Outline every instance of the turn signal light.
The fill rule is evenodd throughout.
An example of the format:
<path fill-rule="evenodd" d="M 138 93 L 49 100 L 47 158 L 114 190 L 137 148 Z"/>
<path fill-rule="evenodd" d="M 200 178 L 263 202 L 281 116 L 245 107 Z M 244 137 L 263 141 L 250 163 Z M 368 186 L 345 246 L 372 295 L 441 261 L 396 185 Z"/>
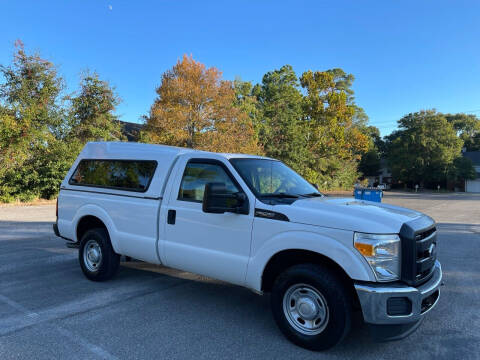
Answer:
<path fill-rule="evenodd" d="M 375 254 L 375 250 L 373 245 L 371 244 L 362 243 L 356 242 L 354 245 L 357 250 L 364 256 L 369 257 L 373 257 Z"/>

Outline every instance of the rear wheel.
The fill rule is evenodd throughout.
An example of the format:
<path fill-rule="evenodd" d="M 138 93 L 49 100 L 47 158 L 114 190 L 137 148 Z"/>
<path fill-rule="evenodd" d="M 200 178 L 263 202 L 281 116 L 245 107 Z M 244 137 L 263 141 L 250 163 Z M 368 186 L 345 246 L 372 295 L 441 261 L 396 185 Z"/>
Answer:
<path fill-rule="evenodd" d="M 348 290 L 342 284 L 341 280 L 328 268 L 312 264 L 303 264 L 293 266 L 278 276 L 274 283 L 271 296 L 271 304 L 274 317 L 278 326 L 285 336 L 294 343 L 302 347 L 315 351 L 325 350 L 338 344 L 347 334 L 350 328 L 351 318 L 351 302 Z"/>
<path fill-rule="evenodd" d="M 105 229 L 99 228 L 95 228 L 87 231 L 82 237 L 79 249 L 79 260 L 82 271 L 87 278 L 94 281 L 104 281 L 113 277 L 118 270 L 120 261 L 120 256 L 113 251 L 108 233 Z"/>

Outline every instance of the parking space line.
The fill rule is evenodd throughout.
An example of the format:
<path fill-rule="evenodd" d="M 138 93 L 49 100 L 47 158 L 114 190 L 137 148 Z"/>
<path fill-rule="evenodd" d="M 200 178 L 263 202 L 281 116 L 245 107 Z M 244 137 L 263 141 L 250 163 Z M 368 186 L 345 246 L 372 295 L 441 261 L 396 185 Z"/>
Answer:
<path fill-rule="evenodd" d="M 56 324 L 50 323 L 49 326 L 52 327 L 70 340 L 103 359 L 115 360 L 119 358 L 114 356 L 107 351 L 97 345 L 91 343 L 82 337 L 78 334 L 74 334 L 68 330 Z M 27 318 L 32 319 L 38 318 L 39 314 L 31 311 L 26 308 L 20 304 L 5 296 L 0 293 L 0 301 L 5 303 L 17 310 L 23 313 Z M 32 326 L 38 322 L 32 321 L 31 322 Z"/>
<path fill-rule="evenodd" d="M 34 318 L 38 317 L 38 313 L 32 312 L 24 307 L 20 304 L 16 302 L 1 294 L 0 295 L 0 301 L 2 301 L 8 305 L 12 307 L 30 318 Z"/>
<path fill-rule="evenodd" d="M 121 289 L 112 289 L 100 292 L 86 298 L 67 303 L 36 313 L 34 313 L 4 295 L 0 295 L 0 300 L 10 305 L 21 312 L 21 316 L 16 315 L 0 319 L 0 336 L 4 336 L 29 327 L 37 325 L 41 323 L 64 319 L 80 314 L 86 313 L 90 311 L 112 306 L 135 298 L 163 291 L 185 284 L 187 281 L 176 280 L 173 284 L 171 283 L 166 286 L 152 289 L 149 285 L 160 281 L 165 281 L 165 277 L 161 280 L 157 278 L 143 283 L 125 287 Z M 117 299 L 113 301 L 110 299 Z"/>
<path fill-rule="evenodd" d="M 73 342 L 80 345 L 94 354 L 98 355 L 102 359 L 117 360 L 118 358 L 99 346 L 91 343 L 82 337 L 77 333 L 75 334 L 64 328 L 54 324 L 51 324 L 56 330 Z"/>

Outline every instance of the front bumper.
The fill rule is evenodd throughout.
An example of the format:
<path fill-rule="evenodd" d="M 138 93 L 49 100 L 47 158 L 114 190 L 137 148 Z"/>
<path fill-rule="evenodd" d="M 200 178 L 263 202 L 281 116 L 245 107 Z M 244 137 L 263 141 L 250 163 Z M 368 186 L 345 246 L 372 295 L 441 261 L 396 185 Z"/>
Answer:
<path fill-rule="evenodd" d="M 434 267 L 433 277 L 425 283 L 417 287 L 411 287 L 406 285 L 398 284 L 364 283 L 356 283 L 355 286 L 361 306 L 364 320 L 367 324 L 382 325 L 400 325 L 418 323 L 422 320 L 423 316 L 435 306 L 440 296 L 440 287 L 442 280 L 442 271 L 440 263 L 436 261 Z M 401 304 L 400 309 L 397 304 Z"/>

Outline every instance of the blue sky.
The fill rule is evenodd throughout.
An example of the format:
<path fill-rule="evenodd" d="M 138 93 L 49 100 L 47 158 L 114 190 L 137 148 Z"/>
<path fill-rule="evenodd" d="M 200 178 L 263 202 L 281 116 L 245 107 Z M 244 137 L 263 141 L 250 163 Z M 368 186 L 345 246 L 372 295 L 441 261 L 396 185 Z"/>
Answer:
<path fill-rule="evenodd" d="M 339 66 L 356 77 L 354 88 L 358 105 L 363 107 L 370 118 L 370 123 L 379 127 L 384 135 L 396 128 L 396 121 L 406 113 L 433 107 L 442 112 L 469 112 L 480 116 L 480 1 L 403 0 L 301 1 L 260 0 L 240 1 L 171 1 L 70 0 L 54 1 L 0 0 L 2 19 L 0 23 L 0 64 L 11 63 L 14 40 L 21 39 L 29 51 L 39 51 L 41 55 L 58 65 L 71 91 L 76 89 L 81 71 L 88 68 L 113 84 L 123 101 L 117 110 L 123 120 L 138 122 L 141 115 L 146 114 L 155 97 L 155 87 L 159 85 L 162 73 L 173 65 L 185 53 L 210 66 L 217 66 L 228 80 L 237 77 L 258 83 L 266 72 L 290 63 L 299 76 L 305 70 L 324 70 Z"/>

